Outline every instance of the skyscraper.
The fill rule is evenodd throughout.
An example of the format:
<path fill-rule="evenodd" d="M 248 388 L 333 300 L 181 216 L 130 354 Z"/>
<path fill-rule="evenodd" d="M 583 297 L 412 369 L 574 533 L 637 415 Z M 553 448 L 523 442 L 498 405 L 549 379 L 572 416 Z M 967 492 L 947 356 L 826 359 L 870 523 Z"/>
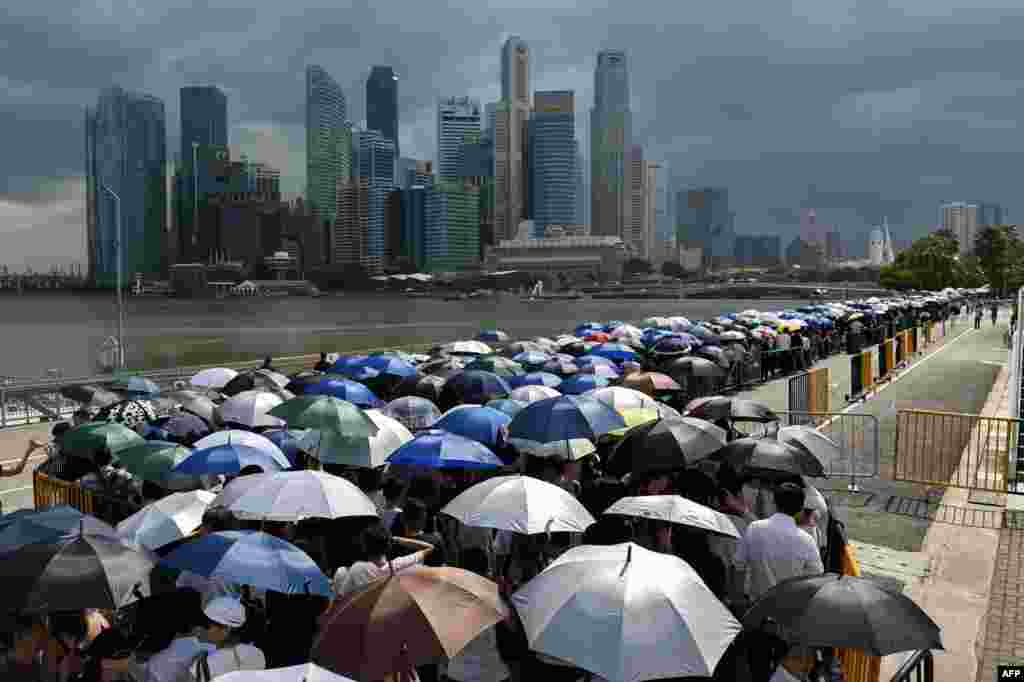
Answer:
<path fill-rule="evenodd" d="M 398 77 L 390 66 L 373 66 L 366 82 L 367 129 L 381 132 L 385 138 L 393 141 L 395 158 L 399 158 L 398 103 Z"/>
<path fill-rule="evenodd" d="M 645 166 L 642 145 L 628 145 L 626 149 L 625 166 L 625 196 L 626 204 L 623 211 L 624 225 L 624 231 L 621 236 L 633 256 L 646 259 L 648 251 L 646 231 L 645 209 L 646 205 L 645 194 Z"/>
<path fill-rule="evenodd" d="M 587 226 L 588 224 L 586 207 L 589 202 L 589 197 L 586 192 L 585 175 L 585 162 L 583 156 L 580 152 L 580 144 L 578 139 L 574 139 L 574 146 L 576 151 L 574 155 L 575 162 L 574 171 L 576 191 L 575 202 L 575 224 L 582 226 Z"/>
<path fill-rule="evenodd" d="M 631 119 L 628 68 L 626 52 L 618 50 L 606 50 L 598 53 L 595 74 L 595 97 L 591 117 L 591 236 L 624 236 L 627 230 L 625 219 L 627 200 L 625 181 L 626 147 L 631 143 Z"/>
<path fill-rule="evenodd" d="M 502 98 L 496 106 L 494 129 L 495 153 L 495 240 L 510 239 L 515 235 L 519 224 L 528 214 L 528 179 L 526 165 L 528 154 L 528 136 L 527 123 L 530 113 L 529 66 L 529 48 L 521 38 L 513 35 L 503 44 L 501 55 L 501 78 Z"/>
<path fill-rule="evenodd" d="M 979 208 L 976 203 L 964 202 L 947 202 L 940 206 L 942 225 L 943 229 L 952 232 L 959 242 L 959 250 L 961 257 L 973 252 L 975 239 L 980 225 L 978 218 Z"/>
<path fill-rule="evenodd" d="M 462 161 L 463 146 L 468 132 L 480 133 L 481 111 L 479 101 L 466 97 L 446 97 L 439 100 L 437 115 L 438 148 L 437 159 L 437 174 L 439 178 L 453 179 L 458 177 Z"/>
<path fill-rule="evenodd" d="M 183 166 L 191 163 L 193 144 L 228 146 L 226 95 L 216 86 L 188 86 L 180 89 L 180 104 L 181 134 L 179 163 Z"/>
<path fill-rule="evenodd" d="M 339 235 L 339 240 L 343 240 L 355 229 L 362 231 L 359 240 L 361 246 L 357 249 L 349 249 L 350 253 L 358 250 L 359 261 L 368 272 L 376 274 L 383 270 L 385 255 L 385 212 L 387 195 L 394 189 L 395 163 L 393 141 L 385 137 L 376 130 L 354 132 L 353 139 L 354 160 L 352 174 L 355 186 L 338 198 L 343 203 L 352 199 L 355 191 L 357 201 L 362 200 L 366 206 L 358 215 L 362 222 L 355 228 L 346 223 L 344 235 Z M 350 216 L 354 214 L 346 209 L 345 216 Z"/>
<path fill-rule="evenodd" d="M 86 111 L 87 219 L 90 277 L 98 286 L 111 287 L 116 285 L 117 268 L 118 214 L 120 221 L 124 283 L 137 272 L 147 276 L 161 276 L 164 264 L 165 238 L 167 219 L 167 184 L 166 123 L 164 102 L 157 98 L 115 87 L 102 91 L 95 109 Z M 116 194 L 121 201 L 114 200 L 110 193 Z"/>
<path fill-rule="evenodd" d="M 345 152 L 343 139 L 347 112 L 346 98 L 339 84 L 321 66 L 311 65 L 306 68 L 306 134 L 307 180 L 306 199 L 314 215 L 324 230 L 328 233 L 337 214 L 337 195 L 338 181 L 346 175 L 343 162 Z"/>
<path fill-rule="evenodd" d="M 657 202 L 658 198 L 657 189 L 657 170 L 660 165 L 646 159 L 643 163 L 643 182 L 644 212 L 643 216 L 644 226 L 644 258 L 649 261 L 651 260 L 655 245 L 658 207 Z"/>
<path fill-rule="evenodd" d="M 534 94 L 535 111 L 529 120 L 529 155 L 528 159 L 530 208 L 529 218 L 533 220 L 538 233 L 542 234 L 548 225 L 576 225 L 576 184 L 575 169 L 576 157 L 574 91 L 539 91 Z"/>
<path fill-rule="evenodd" d="M 703 261 L 706 267 L 719 267 L 734 256 L 734 243 L 735 239 L 733 215 L 729 208 L 728 190 L 724 188 L 702 188 L 682 191 L 678 194 L 676 218 L 677 222 L 677 239 L 679 243 L 698 247 L 703 250 Z"/>

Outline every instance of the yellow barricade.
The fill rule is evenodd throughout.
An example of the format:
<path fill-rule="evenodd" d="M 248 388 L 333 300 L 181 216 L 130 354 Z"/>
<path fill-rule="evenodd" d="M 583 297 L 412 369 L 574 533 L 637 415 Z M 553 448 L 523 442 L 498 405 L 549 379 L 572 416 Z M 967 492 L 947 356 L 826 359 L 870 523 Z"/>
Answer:
<path fill-rule="evenodd" d="M 49 476 L 36 470 L 33 474 L 33 495 L 34 505 L 36 509 L 57 505 L 69 505 L 86 514 L 95 514 L 95 500 L 92 492 L 81 487 L 76 483 L 63 481 Z"/>

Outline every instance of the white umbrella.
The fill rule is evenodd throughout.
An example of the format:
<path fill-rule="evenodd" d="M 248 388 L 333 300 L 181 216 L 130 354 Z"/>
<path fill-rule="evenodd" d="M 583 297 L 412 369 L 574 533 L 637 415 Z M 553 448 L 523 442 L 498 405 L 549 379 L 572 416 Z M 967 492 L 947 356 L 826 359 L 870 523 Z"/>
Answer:
<path fill-rule="evenodd" d="M 514 389 L 509 396 L 510 399 L 529 403 L 548 398 L 557 397 L 563 394 L 554 388 L 538 385 L 527 385 Z"/>
<path fill-rule="evenodd" d="M 500 529 L 525 534 L 535 534 L 547 532 L 584 532 L 595 520 L 576 498 L 560 487 L 529 476 L 513 475 L 497 477 L 475 484 L 456 497 L 440 511 L 469 526 Z"/>
<path fill-rule="evenodd" d="M 808 451 L 822 463 L 826 471 L 832 471 L 843 466 L 842 459 L 842 448 L 834 441 L 820 431 L 812 427 L 801 425 L 782 427 L 777 434 L 777 439 L 781 442 L 786 442 Z"/>
<path fill-rule="evenodd" d="M 118 536 L 127 543 L 152 551 L 188 536 L 201 525 L 204 513 L 216 496 L 210 492 L 197 490 L 194 491 L 174 493 L 148 505 L 121 522 L 117 526 Z"/>
<path fill-rule="evenodd" d="M 680 316 L 677 316 L 669 318 L 671 332 L 685 332 L 691 325 L 690 319 Z"/>
<path fill-rule="evenodd" d="M 589 396 L 616 410 L 636 408 L 656 408 L 659 403 L 653 398 L 637 390 L 620 386 L 610 386 L 593 389 L 584 392 L 583 396 Z"/>
<path fill-rule="evenodd" d="M 222 507 L 241 519 L 287 522 L 295 522 L 309 518 L 333 519 L 347 517 L 378 516 L 377 506 L 359 488 L 344 478 L 319 471 L 305 470 L 257 474 L 237 478 L 231 481 L 217 497 L 211 505 Z"/>
<path fill-rule="evenodd" d="M 561 458 L 576 461 L 598 452 L 595 446 L 589 439 L 573 439 L 544 443 L 516 438 L 509 438 L 509 444 L 516 448 L 519 452 L 541 458 Z"/>
<path fill-rule="evenodd" d="M 269 427 L 280 428 L 285 426 L 285 421 L 267 414 L 270 410 L 284 402 L 281 397 L 265 390 L 250 390 L 239 393 L 227 399 L 219 408 L 218 413 L 221 421 L 235 423 L 253 428 L 258 427 Z"/>
<path fill-rule="evenodd" d="M 196 450 L 229 444 L 227 443 L 249 446 L 264 451 L 279 461 L 285 463 L 284 466 L 290 466 L 290 462 L 283 452 L 273 441 L 262 435 L 248 431 L 237 429 L 218 431 L 206 436 L 195 443 L 193 447 Z"/>
<path fill-rule="evenodd" d="M 611 546 L 580 546 L 567 551 L 512 596 L 512 601 L 522 621 L 530 649 L 546 655 L 556 657 L 613 682 L 629 682 L 687 676 L 710 677 L 731 642 L 739 633 L 742 627 L 685 561 L 672 555 L 649 551 L 630 542 Z"/>
<path fill-rule="evenodd" d="M 313 663 L 308 663 L 295 666 L 255 671 L 234 671 L 216 677 L 217 682 L 355 682 L 349 678 L 329 671 Z"/>
<path fill-rule="evenodd" d="M 442 346 L 442 350 L 448 353 L 455 354 L 488 355 L 494 352 L 491 347 L 482 342 L 474 340 L 468 340 L 466 341 L 457 341 Z"/>
<path fill-rule="evenodd" d="M 210 368 L 202 370 L 193 376 L 190 380 L 190 385 L 202 388 L 219 390 L 237 376 L 238 372 L 229 368 L 221 368 Z"/>
<path fill-rule="evenodd" d="M 718 534 L 740 539 L 740 534 L 735 525 L 725 514 L 678 495 L 647 495 L 622 498 L 602 513 L 658 520 L 705 530 Z"/>
<path fill-rule="evenodd" d="M 378 427 L 378 433 L 369 437 L 355 438 L 338 438 L 329 434 L 325 439 L 319 430 L 310 430 L 299 440 L 299 447 L 308 452 L 315 453 L 318 460 L 329 463 L 368 468 L 376 468 L 386 464 L 387 457 L 400 447 L 415 437 L 402 423 L 378 410 L 372 409 L 363 411 Z"/>
<path fill-rule="evenodd" d="M 611 338 L 634 337 L 639 338 L 642 334 L 642 330 L 632 325 L 624 324 L 612 330 L 609 334 Z"/>

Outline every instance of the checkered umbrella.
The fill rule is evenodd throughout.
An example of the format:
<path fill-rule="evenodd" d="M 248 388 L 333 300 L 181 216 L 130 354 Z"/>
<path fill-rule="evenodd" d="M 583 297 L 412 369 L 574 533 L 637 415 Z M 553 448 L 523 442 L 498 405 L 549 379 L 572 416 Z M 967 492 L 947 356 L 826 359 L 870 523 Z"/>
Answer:
<path fill-rule="evenodd" d="M 431 400 L 418 396 L 405 396 L 394 400 L 389 403 L 381 410 L 383 414 L 394 419 L 413 432 L 430 428 L 441 416 L 441 411 Z"/>

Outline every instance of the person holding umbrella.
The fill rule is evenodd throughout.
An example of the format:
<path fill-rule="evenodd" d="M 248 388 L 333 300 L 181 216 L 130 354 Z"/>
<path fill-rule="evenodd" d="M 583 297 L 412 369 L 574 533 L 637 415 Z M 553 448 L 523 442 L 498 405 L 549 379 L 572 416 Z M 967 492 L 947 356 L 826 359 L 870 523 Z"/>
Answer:
<path fill-rule="evenodd" d="M 215 650 L 200 654 L 197 661 L 192 664 L 191 671 L 196 680 L 209 680 L 234 671 L 264 670 L 266 666 L 266 658 L 260 649 L 252 645 L 235 641 L 237 633 L 246 621 L 246 610 L 242 603 L 234 596 L 224 595 L 210 598 L 202 608 L 202 622 L 199 629 L 201 641 L 216 646 Z"/>
<path fill-rule="evenodd" d="M 379 578 L 385 577 L 390 573 L 397 573 L 414 565 L 421 564 L 435 548 L 431 544 L 410 538 L 394 537 L 382 524 L 378 523 L 364 530 L 360 538 L 363 549 L 363 560 L 357 561 L 347 568 L 339 568 L 334 577 L 335 598 L 339 599 L 357 591 Z M 395 559 L 388 559 L 394 544 L 413 550 L 413 552 Z"/>

